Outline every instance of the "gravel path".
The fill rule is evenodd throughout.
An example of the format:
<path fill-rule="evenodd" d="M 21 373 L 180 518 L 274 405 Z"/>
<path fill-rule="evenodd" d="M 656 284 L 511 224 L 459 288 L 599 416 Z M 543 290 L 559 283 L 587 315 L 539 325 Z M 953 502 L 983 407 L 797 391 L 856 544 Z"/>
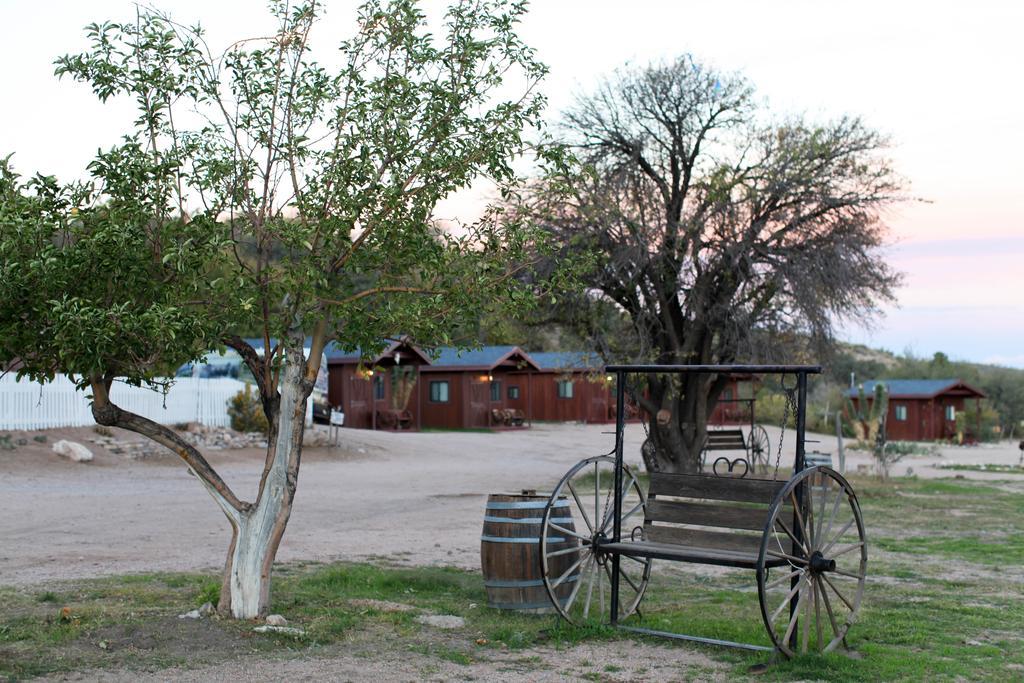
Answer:
<path fill-rule="evenodd" d="M 578 459 L 610 451 L 615 440 L 605 425 L 545 424 L 527 430 L 490 433 L 391 433 L 342 429 L 339 448 L 306 448 L 295 507 L 277 559 L 282 560 L 384 559 L 405 564 L 442 564 L 472 569 L 479 568 L 479 537 L 483 505 L 487 493 L 551 487 Z M 32 441 L 14 451 L 0 451 L 0 586 L 130 572 L 217 569 L 223 562 L 230 527 L 210 498 L 174 456 L 133 460 L 90 444 L 97 456 L 91 464 L 75 464 L 53 454 L 49 448 L 58 437 L 85 441 L 94 433 L 88 428 L 49 431 L 47 444 Z M 899 475 L 910 469 L 920 476 L 1021 479 L 1015 475 L 936 469 L 937 464 L 1016 463 L 1020 452 L 1008 442 L 997 446 L 947 447 L 935 455 L 908 457 L 893 469 Z M 242 497 L 254 494 L 264 455 L 257 448 L 234 451 L 207 451 L 208 458 Z M 627 426 L 626 443 L 627 463 L 637 463 L 644 430 L 637 424 Z M 869 467 L 870 455 L 851 452 L 846 468 Z M 821 437 L 816 450 L 835 451 L 835 438 Z M 791 461 L 791 433 L 781 461 Z M 779 430 L 768 428 L 774 452 Z"/>

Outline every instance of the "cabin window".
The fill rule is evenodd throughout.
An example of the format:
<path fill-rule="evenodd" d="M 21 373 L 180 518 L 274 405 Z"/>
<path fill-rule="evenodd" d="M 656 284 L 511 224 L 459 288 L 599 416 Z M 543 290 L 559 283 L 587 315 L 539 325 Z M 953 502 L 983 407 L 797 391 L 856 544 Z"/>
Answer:
<path fill-rule="evenodd" d="M 501 400 L 501 381 L 491 381 L 490 386 L 490 400 L 493 402 L 497 402 Z"/>
<path fill-rule="evenodd" d="M 894 412 L 895 419 L 898 421 L 906 421 L 908 418 L 907 405 L 895 405 Z"/>
<path fill-rule="evenodd" d="M 722 401 L 731 401 L 733 398 L 733 394 L 732 389 L 724 389 L 722 396 Z"/>
<path fill-rule="evenodd" d="M 955 421 L 956 417 L 956 411 L 955 406 L 951 405 L 947 405 L 945 408 L 945 417 L 947 421 Z"/>
<path fill-rule="evenodd" d="M 557 382 L 557 394 L 559 399 L 569 399 L 573 398 L 573 384 L 572 380 L 561 380 Z"/>
<path fill-rule="evenodd" d="M 381 374 L 376 374 L 374 378 L 374 396 L 375 400 L 383 400 L 385 397 L 385 377 Z"/>
<path fill-rule="evenodd" d="M 518 386 L 509 386 L 507 391 L 508 399 L 512 400 L 516 400 L 520 398 L 520 390 Z"/>
<path fill-rule="evenodd" d="M 437 403 L 447 403 L 449 400 L 449 381 L 431 381 L 429 385 L 429 391 L 430 401 Z"/>

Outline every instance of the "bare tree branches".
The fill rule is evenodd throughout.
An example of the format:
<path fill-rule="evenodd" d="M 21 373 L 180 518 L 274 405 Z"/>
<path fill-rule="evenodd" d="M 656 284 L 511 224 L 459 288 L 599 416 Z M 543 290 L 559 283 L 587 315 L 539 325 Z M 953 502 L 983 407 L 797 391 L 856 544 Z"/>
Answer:
<path fill-rule="evenodd" d="M 886 232 L 879 211 L 902 198 L 902 186 L 884 155 L 888 140 L 852 116 L 819 125 L 793 118 L 770 124 L 742 77 L 715 73 L 686 55 L 672 62 L 620 71 L 590 95 L 580 96 L 564 117 L 563 130 L 590 171 L 587 176 L 540 182 L 518 209 L 546 226 L 572 252 L 598 253 L 599 265 L 589 275 L 590 286 L 618 308 L 634 330 L 637 349 L 601 343 L 617 351 L 618 358 L 669 363 L 722 363 L 737 359 L 769 359 L 787 352 L 776 341 L 784 332 L 828 341 L 837 318 L 870 319 L 880 301 L 891 300 L 899 278 L 878 256 Z M 697 455 L 704 432 L 703 422 L 717 397 L 717 382 L 695 381 L 669 401 L 666 386 L 652 384 L 650 402 L 672 410 L 678 435 L 663 434 L 677 462 Z M 602 305 L 591 295 L 574 298 L 570 306 Z"/>

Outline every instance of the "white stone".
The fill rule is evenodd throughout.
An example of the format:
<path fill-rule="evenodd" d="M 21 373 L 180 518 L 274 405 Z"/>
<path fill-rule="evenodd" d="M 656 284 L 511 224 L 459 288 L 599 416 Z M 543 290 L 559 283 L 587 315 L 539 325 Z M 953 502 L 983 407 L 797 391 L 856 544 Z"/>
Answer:
<path fill-rule="evenodd" d="M 267 625 L 258 626 L 253 629 L 255 632 L 262 633 L 280 633 L 297 636 L 305 635 L 302 629 L 291 627 Z"/>
<path fill-rule="evenodd" d="M 265 621 L 267 625 L 273 626 L 277 626 L 282 627 L 287 625 L 287 619 L 281 615 L 277 614 L 273 614 L 268 616 L 267 616 Z"/>
<path fill-rule="evenodd" d="M 65 440 L 59 440 L 53 444 L 52 450 L 59 455 L 66 457 L 75 462 L 87 462 L 92 461 L 94 456 L 88 448 L 81 444 L 76 442 Z"/>
<path fill-rule="evenodd" d="M 462 617 L 451 615 L 419 615 L 414 619 L 419 623 L 445 629 L 457 629 L 465 626 L 465 621 Z"/>
<path fill-rule="evenodd" d="M 215 609 L 211 602 L 205 602 L 198 610 L 199 614 L 204 617 L 213 615 L 215 613 Z"/>
<path fill-rule="evenodd" d="M 200 619 L 202 615 L 201 614 L 199 609 L 195 609 L 190 611 L 183 614 L 178 615 L 178 619 Z"/>

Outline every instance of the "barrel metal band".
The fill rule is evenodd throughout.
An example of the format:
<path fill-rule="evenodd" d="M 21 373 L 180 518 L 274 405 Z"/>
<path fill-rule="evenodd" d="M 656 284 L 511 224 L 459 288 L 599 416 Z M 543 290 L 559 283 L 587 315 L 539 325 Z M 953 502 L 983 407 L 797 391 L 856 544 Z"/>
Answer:
<path fill-rule="evenodd" d="M 542 578 L 537 580 L 484 580 L 484 586 L 491 588 L 512 588 L 537 587 L 545 585 Z M 576 574 L 566 578 L 562 583 L 570 583 L 580 580 L 580 575 Z"/>
<path fill-rule="evenodd" d="M 500 609 L 514 610 L 537 609 L 553 609 L 552 601 L 544 601 L 546 602 L 532 603 L 488 603 L 489 607 Z M 562 607 L 565 607 L 566 601 L 561 601 Z"/>
<path fill-rule="evenodd" d="M 542 524 L 542 518 L 512 518 L 489 516 L 484 516 L 484 522 L 520 524 Z M 572 517 L 553 517 L 548 521 L 557 524 L 566 524 L 575 522 Z"/>
<path fill-rule="evenodd" d="M 529 501 L 525 502 L 487 502 L 485 509 L 492 510 L 538 509 L 542 509 L 548 506 L 546 501 Z M 557 508 L 564 507 L 568 508 L 569 504 L 568 500 L 556 502 L 552 507 Z"/>
<path fill-rule="evenodd" d="M 499 537 L 482 535 L 480 540 L 484 542 L 507 543 L 539 544 L 540 539 L 536 537 Z M 558 537 L 550 537 L 546 540 L 550 543 L 557 543 L 566 542 L 566 539 Z"/>

